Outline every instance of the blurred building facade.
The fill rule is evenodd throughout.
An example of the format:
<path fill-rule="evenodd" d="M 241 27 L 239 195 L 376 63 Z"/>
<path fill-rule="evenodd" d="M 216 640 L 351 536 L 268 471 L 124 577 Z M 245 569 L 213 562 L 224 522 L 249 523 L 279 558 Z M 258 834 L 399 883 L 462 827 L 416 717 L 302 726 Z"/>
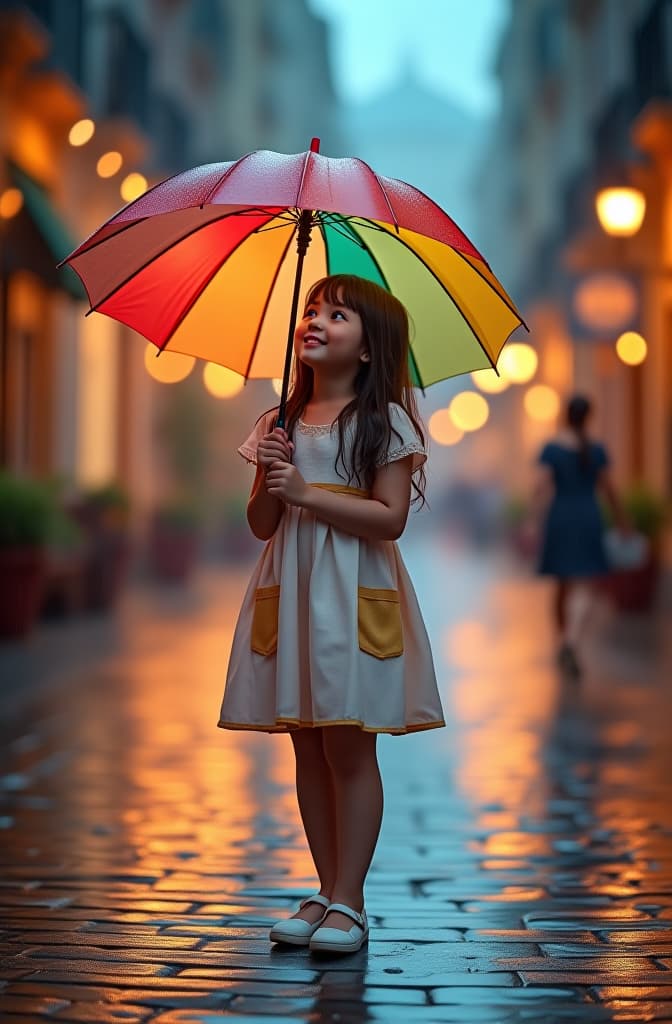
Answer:
<path fill-rule="evenodd" d="M 640 480 L 661 492 L 672 492 L 672 141 L 672 4 L 667 0 L 567 0 L 528 0 L 511 5 L 511 17 L 500 44 L 496 68 L 501 88 L 501 110 L 478 178 L 484 251 L 525 313 L 540 360 L 537 381 L 551 386 L 563 396 L 575 388 L 594 396 L 597 409 L 596 427 L 614 453 L 616 473 L 622 482 Z M 595 198 L 601 187 L 634 184 L 646 197 L 646 213 L 641 229 L 631 238 L 607 237 L 595 213 Z M 512 389 L 494 399 L 495 414 L 516 447 L 529 459 L 549 428 L 525 417 L 521 389 Z M 623 365 L 613 343 L 625 327 L 639 331 L 648 343 L 648 356 L 640 366 Z"/>
<path fill-rule="evenodd" d="M 128 488 L 140 506 L 148 506 L 168 483 L 156 449 L 156 418 L 175 386 L 157 384 L 144 369 L 144 341 L 122 325 L 95 314 L 85 319 L 86 298 L 70 270 L 55 272 L 56 262 L 123 204 L 119 184 L 129 172 L 142 172 L 150 184 L 194 164 L 234 159 L 257 147 L 291 151 L 307 149 L 312 134 L 320 134 L 337 150 L 339 146 L 337 109 L 329 75 L 325 24 L 310 12 L 305 1 L 238 0 L 87 0 L 16 2 L 0 1 L 0 194 L 18 188 L 22 196 L 21 210 L 0 220 L 2 255 L 2 462 L 14 471 L 36 475 L 63 474 L 76 485 L 94 485 L 116 479 Z M 85 116 L 95 120 L 95 134 L 84 146 L 69 145 L 70 126 Z M 121 154 L 121 170 L 104 179 L 97 171 L 99 157 L 110 150 Z"/>

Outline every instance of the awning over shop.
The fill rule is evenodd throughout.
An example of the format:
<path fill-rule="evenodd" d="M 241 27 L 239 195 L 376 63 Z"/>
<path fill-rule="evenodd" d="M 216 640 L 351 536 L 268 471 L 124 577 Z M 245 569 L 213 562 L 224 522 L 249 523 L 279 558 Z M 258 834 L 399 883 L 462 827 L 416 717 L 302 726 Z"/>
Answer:
<path fill-rule="evenodd" d="M 74 298 L 86 300 L 86 293 L 77 276 L 68 266 L 57 270 L 57 263 L 72 250 L 76 245 L 60 215 L 55 209 L 47 193 L 35 180 L 14 164 L 10 164 L 10 172 L 15 186 L 21 190 L 24 198 L 24 205 L 17 215 L 7 223 L 6 267 L 9 271 L 23 269 L 33 272 L 48 286 L 62 290 Z"/>

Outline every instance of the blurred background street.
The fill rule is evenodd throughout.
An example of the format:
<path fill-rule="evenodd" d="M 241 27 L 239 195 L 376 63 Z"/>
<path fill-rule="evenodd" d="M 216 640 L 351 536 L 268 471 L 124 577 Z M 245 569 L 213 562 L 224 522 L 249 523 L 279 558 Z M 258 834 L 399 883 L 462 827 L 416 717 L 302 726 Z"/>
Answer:
<path fill-rule="evenodd" d="M 244 0 L 0 0 L 0 893 L 0 1015 L 5 1019 L 204 1021 L 226 1019 L 520 1021 L 672 1020 L 670 689 L 672 405 L 672 0 Z M 434 384 L 417 400 L 429 436 L 428 509 L 412 515 L 401 544 L 430 632 L 449 728 L 379 742 L 387 799 L 383 832 L 368 886 L 373 939 L 368 954 L 317 966 L 304 954 L 269 951 L 266 929 L 314 885 L 296 810 L 289 739 L 218 731 L 215 726 L 237 608 L 259 547 L 244 517 L 253 471 L 235 452 L 260 414 L 278 403 L 278 380 L 245 380 L 226 366 L 157 350 L 127 326 L 93 312 L 78 277 L 57 263 L 120 207 L 172 174 L 260 149 L 302 153 L 315 135 L 325 156 L 359 156 L 382 174 L 411 182 L 441 205 L 484 255 L 529 324 L 506 345 L 497 368 Z M 630 524 L 647 541 L 645 560 L 601 580 L 578 683 L 557 673 L 550 584 L 535 575 L 538 539 L 528 530 L 537 454 L 561 425 L 564 402 L 577 391 L 595 403 L 590 432 L 605 443 Z"/>

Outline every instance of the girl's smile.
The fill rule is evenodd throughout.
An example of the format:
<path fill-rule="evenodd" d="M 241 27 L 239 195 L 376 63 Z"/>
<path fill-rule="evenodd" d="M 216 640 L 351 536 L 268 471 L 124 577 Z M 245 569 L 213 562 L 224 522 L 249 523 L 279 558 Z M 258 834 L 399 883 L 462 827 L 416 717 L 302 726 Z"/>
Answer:
<path fill-rule="evenodd" d="M 364 349 L 361 317 L 353 310 L 342 304 L 332 305 L 319 295 L 316 300 L 307 306 L 303 317 L 297 326 L 295 334 L 296 355 L 300 358 L 307 355 L 312 363 L 313 358 L 312 353 L 322 350 L 328 351 L 330 355 L 319 358 L 322 364 L 326 357 L 329 365 L 340 366 L 344 364 L 356 365 Z"/>

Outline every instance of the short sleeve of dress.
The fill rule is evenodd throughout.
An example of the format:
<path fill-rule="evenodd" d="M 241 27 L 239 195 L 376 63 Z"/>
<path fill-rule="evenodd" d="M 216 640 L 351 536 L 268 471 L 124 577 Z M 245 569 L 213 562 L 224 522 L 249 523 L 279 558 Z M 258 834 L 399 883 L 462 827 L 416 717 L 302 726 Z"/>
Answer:
<path fill-rule="evenodd" d="M 610 457 L 604 445 L 600 443 L 595 443 L 593 446 L 593 454 L 595 466 L 599 470 L 606 468 L 610 465 Z"/>
<path fill-rule="evenodd" d="M 539 464 L 553 467 L 555 464 L 555 460 L 553 455 L 554 449 L 553 445 L 549 443 L 545 444 L 540 453 L 537 460 Z"/>
<path fill-rule="evenodd" d="M 257 447 L 259 442 L 269 430 L 270 424 L 277 411 L 278 410 L 272 410 L 260 418 L 249 436 L 237 449 L 238 453 L 248 462 L 257 464 Z"/>
<path fill-rule="evenodd" d="M 382 466 L 413 454 L 412 473 L 416 473 L 427 459 L 427 449 L 421 442 L 406 411 L 399 405 L 395 403 L 389 403 L 389 409 L 390 423 L 392 430 L 387 450 L 378 460 L 377 465 Z"/>

